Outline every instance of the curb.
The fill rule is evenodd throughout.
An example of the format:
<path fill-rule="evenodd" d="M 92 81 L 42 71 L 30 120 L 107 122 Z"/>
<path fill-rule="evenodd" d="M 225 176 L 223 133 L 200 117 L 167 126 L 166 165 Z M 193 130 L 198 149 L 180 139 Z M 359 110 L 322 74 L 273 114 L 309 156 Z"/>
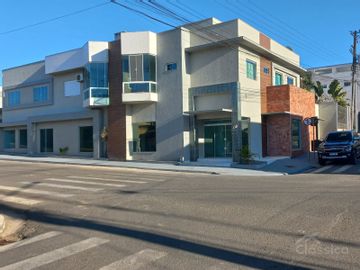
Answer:
<path fill-rule="evenodd" d="M 5 229 L 5 217 L 4 216 L 0 214 L 0 234 L 2 234 Z"/>
<path fill-rule="evenodd" d="M 168 169 L 154 168 L 147 168 L 136 166 L 118 166 L 114 165 L 98 164 L 86 164 L 75 162 L 64 162 L 44 161 L 36 160 L 16 159 L 4 158 L 0 157 L 0 160 L 13 161 L 18 161 L 32 163 L 36 163 L 57 164 L 73 165 L 82 166 L 92 166 L 105 167 L 116 168 L 137 169 L 152 170 L 156 171 L 160 171 L 181 172 L 191 173 L 212 174 L 221 174 L 213 171 L 207 171 L 187 170 Z M 178 166 L 180 165 L 175 165 Z"/>

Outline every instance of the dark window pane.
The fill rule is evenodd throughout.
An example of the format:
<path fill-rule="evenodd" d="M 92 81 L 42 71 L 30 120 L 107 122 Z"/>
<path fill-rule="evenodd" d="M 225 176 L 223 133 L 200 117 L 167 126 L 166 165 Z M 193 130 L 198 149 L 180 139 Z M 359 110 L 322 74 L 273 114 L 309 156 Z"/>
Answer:
<path fill-rule="evenodd" d="M 84 127 L 80 127 L 80 152 L 93 152 L 93 127 L 91 126 L 88 126 Z"/>
<path fill-rule="evenodd" d="M 156 67 L 155 56 L 151 55 L 144 55 L 144 81 L 156 81 Z"/>
<path fill-rule="evenodd" d="M 22 148 L 27 148 L 27 130 L 20 130 L 20 143 L 19 147 Z"/>
<path fill-rule="evenodd" d="M 291 131 L 292 139 L 291 137 L 292 143 L 292 148 L 295 149 L 300 149 L 301 147 L 301 125 L 300 127 L 301 121 L 298 119 L 292 119 Z"/>
<path fill-rule="evenodd" d="M 123 81 L 126 82 L 130 81 L 129 72 L 129 57 L 127 56 L 122 56 L 122 67 L 123 77 Z"/>
<path fill-rule="evenodd" d="M 40 152 L 53 152 L 53 129 L 41 129 L 40 132 Z"/>
<path fill-rule="evenodd" d="M 5 131 L 4 132 L 4 148 L 7 149 L 14 149 L 15 147 L 15 130 L 7 130 Z"/>
<path fill-rule="evenodd" d="M 133 124 L 133 151 L 136 152 L 152 152 L 156 151 L 156 123 L 154 122 L 147 122 L 145 123 L 139 123 Z"/>

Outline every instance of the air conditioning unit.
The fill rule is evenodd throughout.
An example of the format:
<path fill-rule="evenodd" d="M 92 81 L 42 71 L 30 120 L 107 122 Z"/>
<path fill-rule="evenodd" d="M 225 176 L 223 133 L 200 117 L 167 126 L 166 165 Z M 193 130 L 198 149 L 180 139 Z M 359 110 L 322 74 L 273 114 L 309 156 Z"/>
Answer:
<path fill-rule="evenodd" d="M 78 82 L 82 82 L 84 80 L 83 75 L 84 74 L 80 73 L 76 75 L 76 79 Z"/>

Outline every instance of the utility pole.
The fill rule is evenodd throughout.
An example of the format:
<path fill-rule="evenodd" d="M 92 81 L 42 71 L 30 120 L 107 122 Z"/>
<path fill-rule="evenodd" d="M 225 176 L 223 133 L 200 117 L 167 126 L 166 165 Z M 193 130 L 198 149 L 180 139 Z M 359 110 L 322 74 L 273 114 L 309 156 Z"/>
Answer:
<path fill-rule="evenodd" d="M 350 50 L 350 53 L 351 51 L 353 57 L 352 66 L 351 71 L 352 69 L 352 82 L 351 103 L 351 107 L 350 105 L 351 113 L 351 125 L 353 130 L 355 130 L 357 125 L 356 122 L 357 117 L 356 98 L 357 98 L 356 91 L 356 85 L 357 83 L 355 78 L 357 70 L 358 60 L 357 49 L 357 45 L 360 32 L 360 31 L 354 31 L 350 33 L 353 37 L 353 44 Z"/>

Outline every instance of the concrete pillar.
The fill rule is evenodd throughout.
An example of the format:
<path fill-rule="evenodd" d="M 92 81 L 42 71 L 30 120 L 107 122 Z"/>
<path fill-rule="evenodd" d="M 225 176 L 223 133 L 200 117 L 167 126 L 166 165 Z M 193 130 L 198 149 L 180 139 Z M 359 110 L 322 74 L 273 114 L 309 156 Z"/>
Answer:
<path fill-rule="evenodd" d="M 27 139 L 28 147 L 27 145 L 29 155 L 35 155 L 37 152 L 37 132 L 36 123 L 33 123 L 29 121 L 27 124 Z"/>
<path fill-rule="evenodd" d="M 101 133 L 103 126 L 102 127 L 101 111 L 99 110 L 93 110 L 93 154 L 93 158 L 98 159 L 100 159 L 101 155 L 102 148 L 101 145 Z"/>
<path fill-rule="evenodd" d="M 240 150 L 242 147 L 242 142 L 241 138 L 242 134 L 241 129 L 241 110 L 240 89 L 240 83 L 238 83 L 236 88 L 232 89 L 232 103 L 233 107 L 232 118 L 232 157 L 234 162 L 236 162 L 240 161 Z"/>

